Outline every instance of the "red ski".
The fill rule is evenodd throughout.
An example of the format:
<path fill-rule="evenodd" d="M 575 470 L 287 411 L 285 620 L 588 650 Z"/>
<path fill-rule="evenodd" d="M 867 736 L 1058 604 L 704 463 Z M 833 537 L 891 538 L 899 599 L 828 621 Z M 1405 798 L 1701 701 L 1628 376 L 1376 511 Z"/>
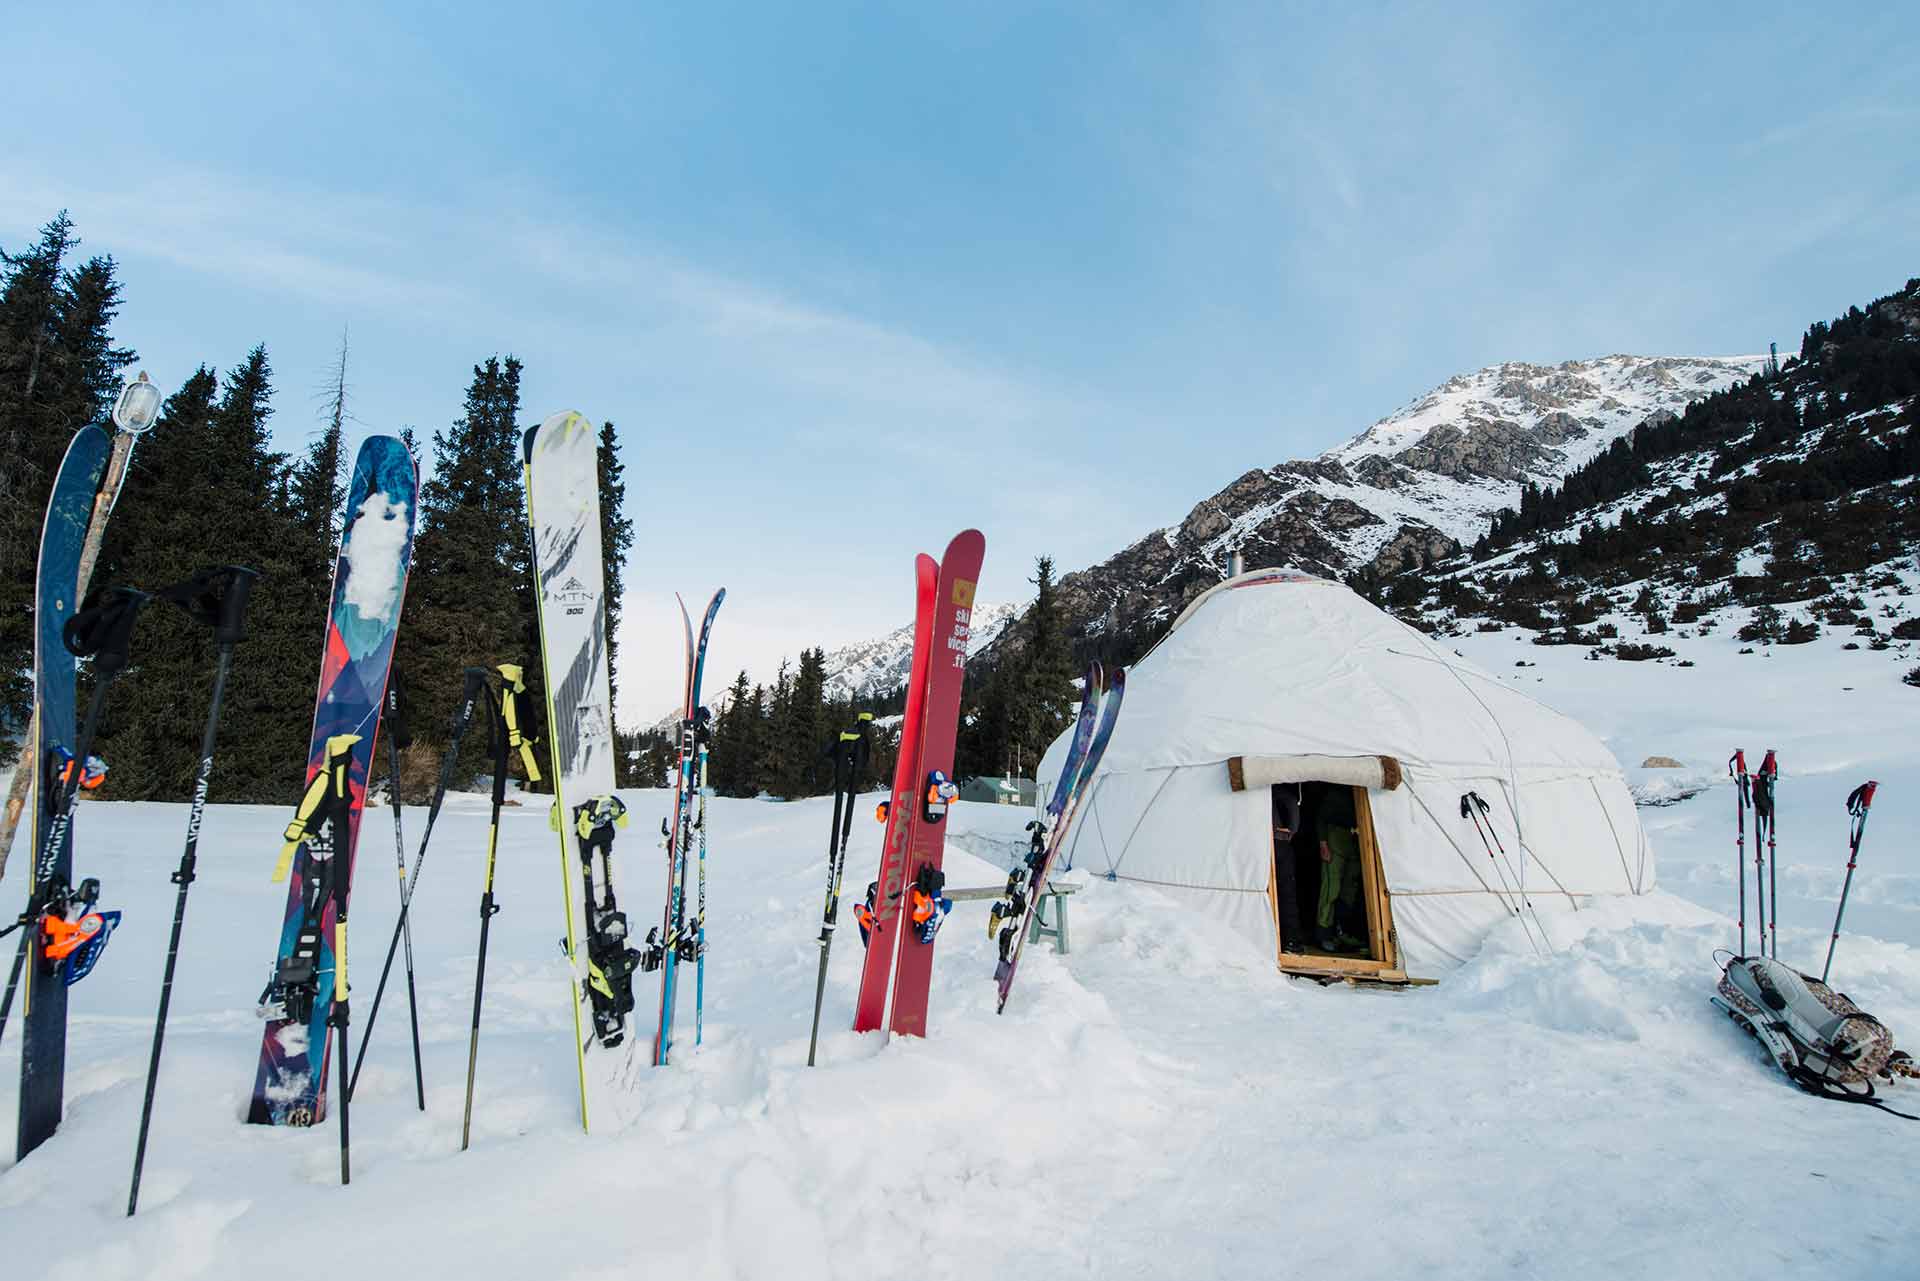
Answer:
<path fill-rule="evenodd" d="M 889 1026 L 895 1034 L 925 1036 L 934 943 L 940 924 L 952 904 L 943 897 L 944 820 L 958 790 L 951 781 L 974 595 L 984 556 L 984 537 L 978 530 L 967 530 L 954 537 L 941 561 L 917 766 L 909 799 L 913 823 L 908 827 L 904 914 L 900 920 Z M 894 814 L 901 801 L 901 788 L 896 780 Z"/>
<path fill-rule="evenodd" d="M 880 865 L 872 895 L 873 913 L 853 1026 L 855 1032 L 879 1031 L 884 1025 L 904 890 L 908 835 L 916 813 L 918 750 L 925 707 L 925 694 L 932 643 L 939 566 L 931 557 L 920 553 L 915 562 L 917 601 L 912 663 Z"/>

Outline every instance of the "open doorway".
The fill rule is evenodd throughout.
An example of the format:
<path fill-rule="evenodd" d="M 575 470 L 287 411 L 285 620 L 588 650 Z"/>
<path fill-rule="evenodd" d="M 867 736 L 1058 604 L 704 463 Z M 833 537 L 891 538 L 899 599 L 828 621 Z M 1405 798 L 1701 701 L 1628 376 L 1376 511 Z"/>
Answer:
<path fill-rule="evenodd" d="M 1272 784 L 1273 850 L 1272 900 L 1281 969 L 1295 973 L 1394 980 L 1400 977 L 1389 902 L 1366 787 L 1311 781 Z"/>

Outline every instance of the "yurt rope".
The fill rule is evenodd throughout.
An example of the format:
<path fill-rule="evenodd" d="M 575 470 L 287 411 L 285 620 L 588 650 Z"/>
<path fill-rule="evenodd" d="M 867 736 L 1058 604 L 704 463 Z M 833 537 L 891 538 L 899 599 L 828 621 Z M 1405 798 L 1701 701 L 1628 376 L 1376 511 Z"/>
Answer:
<path fill-rule="evenodd" d="M 1529 847 L 1525 835 L 1520 812 L 1517 770 L 1512 743 L 1503 725 L 1490 707 L 1460 672 L 1442 655 L 1437 654 L 1432 656 L 1455 680 L 1466 693 L 1478 704 L 1501 737 L 1508 759 L 1509 783 L 1509 808 L 1515 823 L 1515 835 L 1519 858 L 1517 874 L 1521 903 L 1526 910 L 1533 911 L 1535 924 L 1545 939 L 1546 931 L 1525 893 L 1525 870 Z M 1548 939 L 1548 951 L 1554 950 Z"/>
<path fill-rule="evenodd" d="M 1637 893 L 1638 889 L 1633 873 L 1628 864 L 1618 831 L 1596 786 L 1589 780 L 1589 785 L 1607 823 L 1619 857 L 1627 887 L 1630 892 Z"/>
<path fill-rule="evenodd" d="M 1177 766 L 1168 769 L 1160 785 L 1155 789 L 1130 830 L 1117 858 L 1109 854 L 1109 875 L 1117 874 L 1120 863 L 1124 860 L 1147 814 L 1151 812 L 1160 795 L 1166 788 L 1179 770 Z M 1106 844 L 1103 827 L 1101 831 L 1103 848 Z M 1077 853 L 1077 838 L 1073 853 Z M 1070 857 L 1068 867 L 1073 866 Z M 1089 797 L 1091 802 L 1096 797 Z"/>

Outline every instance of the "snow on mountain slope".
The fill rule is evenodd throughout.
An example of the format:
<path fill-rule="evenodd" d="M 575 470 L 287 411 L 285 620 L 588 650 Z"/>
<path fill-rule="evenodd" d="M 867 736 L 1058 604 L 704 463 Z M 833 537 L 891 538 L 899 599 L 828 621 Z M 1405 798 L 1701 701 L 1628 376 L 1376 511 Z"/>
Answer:
<path fill-rule="evenodd" d="M 825 659 L 827 695 L 835 699 L 879 694 L 904 686 L 909 678 L 912 654 L 913 630 L 911 622 L 882 637 L 830 651 Z M 973 653 L 993 643 L 1026 607 L 1022 604 L 981 604 L 973 608 L 970 625 L 969 652 Z"/>
<path fill-rule="evenodd" d="M 1716 949 L 1732 944 L 1733 817 L 1723 761 L 1734 746 L 1779 748 L 1782 958 L 1818 967 L 1844 861 L 1845 792 L 1868 776 L 1881 783 L 1834 968 L 1843 986 L 1909 1045 L 1920 1039 L 1920 896 L 1900 856 L 1920 839 L 1920 772 L 1910 752 L 1913 698 L 1889 664 L 1829 641 L 1744 656 L 1724 633 L 1679 640 L 1697 666 L 1597 663 L 1508 631 L 1457 638 L 1468 657 L 1592 726 L 1642 782 L 1644 755 L 1672 754 L 1701 795 L 1643 812 L 1666 891 L 1625 909 L 1557 916 L 1553 952 L 1537 956 L 1514 925 L 1432 989 L 1373 993 L 1283 979 L 1266 958 L 1143 886 L 1092 881 L 1072 901 L 1073 951 L 1031 948 L 1007 1014 L 996 1017 L 984 904 L 961 902 L 939 943 L 929 1039 L 882 1041 L 846 1030 L 862 961 L 856 933 L 842 929 L 830 964 L 819 1068 L 805 1067 L 820 914 L 820 840 L 831 804 L 712 800 L 706 1044 L 637 1082 L 633 1126 L 581 1134 L 550 831 L 539 806 L 504 814 L 471 1152 L 458 1152 L 486 808 L 478 796 L 450 797 L 412 903 L 429 1110 L 416 1112 L 404 1016 L 383 1015 L 353 1107 L 354 1183 L 339 1187 L 335 1126 L 265 1131 L 239 1122 L 259 1037 L 251 1009 L 271 956 L 280 904 L 264 873 L 286 814 L 274 807 L 210 807 L 182 956 L 139 1217 L 124 1218 L 125 1186 L 174 891 L 155 859 L 155 835 L 184 830 L 186 806 L 86 802 L 77 819 L 80 869 L 102 877 L 126 917 L 96 972 L 74 990 L 67 1117 L 54 1140 L 18 1166 L 0 1142 L 0 1240 L 37 1241 L 58 1223 L 62 1269 L 95 1280 L 233 1276 L 292 1249 L 289 1214 L 325 1222 L 325 1271 L 379 1278 L 396 1268 L 484 1281 L 524 1276 L 845 1277 L 1275 1277 L 1749 1278 L 1756 1258 L 1860 1279 L 1909 1275 L 1920 1244 L 1906 1180 L 1913 1140 L 1905 1121 L 1799 1094 L 1708 1001 Z M 960 803 L 951 817 L 950 884 L 991 886 L 1021 841 L 1025 810 Z M 392 877 L 360 877 L 353 965 L 367 984 L 397 907 Z M 879 827 L 856 824 L 847 882 L 864 885 L 878 859 Z M 17 1106 L 18 1036 L 0 1046 L 0 1118 Z M 665 792 L 627 791 L 641 834 L 669 804 Z M 1794 1214 L 1740 1212 L 1774 1183 L 1791 1188 Z M 641 922 L 659 905 L 632 876 L 622 897 Z M 1913 1111 L 1920 1088 L 1901 1085 L 1894 1105 Z"/>
<path fill-rule="evenodd" d="M 1241 553 L 1249 566 L 1290 565 L 1334 578 L 1365 565 L 1396 569 L 1410 552 L 1428 560 L 1484 533 L 1491 514 L 1517 502 L 1524 484 L 1552 485 L 1646 419 L 1679 411 L 1688 403 L 1747 378 L 1762 367 L 1765 357 L 1643 357 L 1618 355 L 1547 366 L 1507 362 L 1452 379 L 1319 457 L 1251 471 L 1196 506 L 1180 524 L 1152 532 L 1105 562 L 1062 578 L 1061 598 L 1074 628 L 1093 634 L 1161 626 L 1200 590 L 1224 577 L 1232 554 Z"/>
<path fill-rule="evenodd" d="M 912 657 L 913 625 L 909 623 L 881 637 L 844 646 L 826 653 L 824 660 L 826 696 L 834 700 L 880 695 L 905 686 L 909 677 Z M 976 653 L 993 643 L 1023 611 L 1026 605 L 979 603 L 972 612 L 968 654 Z M 672 734 L 679 723 L 681 713 L 674 709 L 652 727 L 659 733 Z M 723 686 L 706 705 L 716 716 L 729 705 L 729 693 Z M 771 673 L 750 674 L 750 681 L 770 686 L 775 676 Z"/>

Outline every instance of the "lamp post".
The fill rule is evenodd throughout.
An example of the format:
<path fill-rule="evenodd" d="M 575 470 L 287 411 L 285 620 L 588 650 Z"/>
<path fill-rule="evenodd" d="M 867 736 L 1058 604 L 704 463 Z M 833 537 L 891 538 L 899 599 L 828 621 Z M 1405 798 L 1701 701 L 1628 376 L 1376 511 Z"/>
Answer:
<path fill-rule="evenodd" d="M 135 440 L 151 428 L 159 415 L 163 397 L 143 370 L 123 387 L 113 407 L 112 420 L 117 428 L 108 465 L 94 503 L 79 562 L 75 596 L 76 602 L 85 596 L 99 551 L 106 523 L 122 484 Z M 4 807 L 0 809 L 0 876 L 4 876 L 9 851 L 23 810 L 27 790 L 36 768 L 35 751 L 38 738 L 37 708 L 28 728 Z"/>

